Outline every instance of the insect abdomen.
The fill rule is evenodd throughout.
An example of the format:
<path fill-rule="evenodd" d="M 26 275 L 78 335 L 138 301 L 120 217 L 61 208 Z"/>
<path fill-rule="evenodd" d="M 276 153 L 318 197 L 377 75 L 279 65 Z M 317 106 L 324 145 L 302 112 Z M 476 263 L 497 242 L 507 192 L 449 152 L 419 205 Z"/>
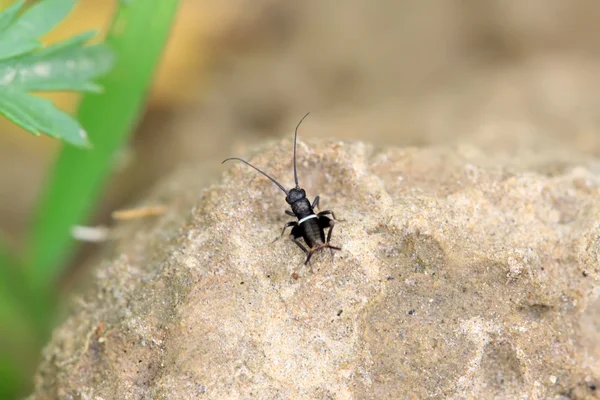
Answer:
<path fill-rule="evenodd" d="M 303 238 L 307 245 L 311 248 L 321 245 L 323 245 L 325 241 L 324 232 L 319 225 L 318 218 L 313 218 L 302 223 L 301 227 L 303 235 Z"/>

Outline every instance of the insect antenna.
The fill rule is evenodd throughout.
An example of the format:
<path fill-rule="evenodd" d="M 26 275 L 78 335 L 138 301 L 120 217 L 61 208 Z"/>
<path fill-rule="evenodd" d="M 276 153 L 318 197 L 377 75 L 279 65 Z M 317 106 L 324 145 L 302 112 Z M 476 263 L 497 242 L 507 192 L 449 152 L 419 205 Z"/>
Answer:
<path fill-rule="evenodd" d="M 222 164 L 230 160 L 237 160 L 242 162 L 249 166 L 257 171 L 262 174 L 274 183 L 287 195 L 288 195 L 288 191 L 278 182 L 273 178 L 258 168 L 254 166 L 248 162 L 240 158 L 236 158 L 234 157 L 232 158 L 228 158 L 223 161 Z"/>
<path fill-rule="evenodd" d="M 298 129 L 303 120 L 311 113 L 309 111 L 299 122 L 295 130 L 294 145 L 294 157 L 293 161 L 294 165 L 294 175 L 296 187 L 298 189 L 299 187 L 297 174 L 296 161 L 296 145 Z"/>

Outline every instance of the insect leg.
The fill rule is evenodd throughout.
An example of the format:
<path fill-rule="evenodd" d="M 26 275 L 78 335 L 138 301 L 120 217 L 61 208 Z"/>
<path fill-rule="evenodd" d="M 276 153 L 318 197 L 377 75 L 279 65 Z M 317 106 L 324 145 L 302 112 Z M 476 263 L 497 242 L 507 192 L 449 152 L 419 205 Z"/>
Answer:
<path fill-rule="evenodd" d="M 329 222 L 329 228 L 326 239 L 326 243 L 328 246 L 331 239 L 332 231 L 335 224 L 334 222 L 335 221 L 330 219 Z M 334 255 L 334 249 L 331 247 L 329 247 L 332 260 L 333 263 Z M 333 217 L 333 213 L 332 211 L 332 215 Z"/>
<path fill-rule="evenodd" d="M 320 226 L 324 229 L 328 227 L 329 228 L 327 234 L 326 239 L 325 246 L 330 249 L 331 256 L 333 262 L 334 254 L 334 250 L 341 250 L 341 248 L 335 246 L 331 246 L 329 243 L 331 239 L 332 231 L 335 224 L 334 220 L 331 219 L 325 216 L 320 215 L 322 216 L 319 217 L 319 222 Z M 321 213 L 320 214 L 331 212 L 329 211 L 325 211 Z"/>
<path fill-rule="evenodd" d="M 298 227 L 297 222 L 293 221 L 295 225 L 291 232 L 289 236 L 292 241 L 306 253 L 308 254 L 310 250 L 307 250 L 305 246 L 300 243 L 299 240 L 302 236 L 301 232 L 299 229 L 299 225 Z"/>
<path fill-rule="evenodd" d="M 331 237 L 333 228 L 335 224 L 333 220 L 329 220 L 329 229 L 328 231 L 326 240 L 326 244 L 329 244 Z"/>
<path fill-rule="evenodd" d="M 319 217 L 327 215 L 331 215 L 332 216 L 334 220 L 341 222 L 345 222 L 345 220 L 341 219 L 337 219 L 335 216 L 334 212 L 330 210 L 325 210 L 323 211 L 318 213 L 317 216 Z"/>
<path fill-rule="evenodd" d="M 312 250 L 310 251 L 306 249 L 306 247 L 299 242 L 300 236 L 296 237 L 293 233 L 290 235 L 290 239 L 300 248 L 308 255 L 304 264 L 308 264 L 309 266 L 309 271 L 313 273 L 312 266 L 310 263 L 310 259 L 312 255 L 313 251 Z"/>
<path fill-rule="evenodd" d="M 336 218 L 334 212 L 330 210 L 325 210 L 320 212 L 316 215 L 319 217 L 325 216 L 327 215 L 331 215 L 335 221 Z"/>
<path fill-rule="evenodd" d="M 309 265 L 310 270 L 312 273 L 312 267 L 310 263 L 310 260 L 315 251 L 312 250 L 308 252 L 308 255 L 304 264 L 307 265 Z"/>
<path fill-rule="evenodd" d="M 319 207 L 319 203 L 320 197 L 318 196 L 316 196 L 311 206 L 314 209 Z"/>
<path fill-rule="evenodd" d="M 285 210 L 285 213 L 290 216 L 295 217 L 295 214 L 291 211 L 289 210 Z"/>
<path fill-rule="evenodd" d="M 299 238 L 294 238 L 293 235 L 290 235 L 290 239 L 299 247 L 306 253 L 308 254 L 310 252 L 305 248 L 306 247 L 299 242 Z"/>
<path fill-rule="evenodd" d="M 302 230 L 301 230 L 299 225 L 296 225 L 292 230 L 290 235 L 290 239 L 300 248 L 307 254 L 307 258 L 305 262 L 305 266 L 308 263 L 310 272 L 312 272 L 312 267 L 310 263 L 310 259 L 313 251 L 312 248 L 310 251 L 299 241 L 302 237 Z"/>
<path fill-rule="evenodd" d="M 331 219 L 321 214 L 328 213 L 331 211 L 324 211 L 320 213 L 319 212 L 318 219 L 319 225 L 321 229 L 324 229 L 329 228 L 328 231 L 326 238 L 325 244 L 329 244 L 329 242 L 331 238 L 332 230 L 335 224 L 334 220 Z"/>
<path fill-rule="evenodd" d="M 276 238 L 272 243 L 273 243 L 281 238 L 284 234 L 286 229 L 291 226 L 293 227 L 297 226 L 297 222 L 295 221 L 290 221 L 285 224 L 282 230 L 281 235 Z"/>

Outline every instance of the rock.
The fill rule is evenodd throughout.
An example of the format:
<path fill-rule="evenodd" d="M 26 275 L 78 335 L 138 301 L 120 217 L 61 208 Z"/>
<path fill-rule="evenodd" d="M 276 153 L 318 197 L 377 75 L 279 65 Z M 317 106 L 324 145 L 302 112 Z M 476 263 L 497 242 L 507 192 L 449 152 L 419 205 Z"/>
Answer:
<path fill-rule="evenodd" d="M 174 175 L 157 188 L 143 203 L 163 202 L 169 207 L 167 214 L 156 219 L 128 222 L 116 230 L 118 238 L 94 267 L 92 284 L 73 297 L 66 317 L 44 351 L 32 399 L 299 399 L 504 398 L 597 398 L 600 381 L 600 342 L 597 332 L 600 309 L 600 167 L 592 160 L 576 157 L 553 168 L 520 168 L 519 159 L 498 159 L 475 148 L 376 149 L 366 144 L 313 139 L 299 142 L 298 176 L 310 199 L 321 194 L 321 206 L 345 221 L 336 223 L 331 243 L 343 246 L 332 261 L 328 251 L 313 256 L 313 274 L 303 265 L 304 254 L 287 239 L 272 243 L 286 221 L 284 195 L 276 186 L 243 164 L 227 166 L 221 181 L 205 189 L 203 167 Z M 290 139 L 262 145 L 250 160 L 289 187 L 293 181 Z"/>

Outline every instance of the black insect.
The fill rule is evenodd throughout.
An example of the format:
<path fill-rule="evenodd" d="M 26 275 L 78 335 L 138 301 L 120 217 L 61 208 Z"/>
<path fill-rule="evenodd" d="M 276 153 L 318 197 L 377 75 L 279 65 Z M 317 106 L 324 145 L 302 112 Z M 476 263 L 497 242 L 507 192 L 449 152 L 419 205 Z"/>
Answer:
<path fill-rule="evenodd" d="M 300 121 L 295 129 L 294 146 L 294 169 L 295 187 L 289 190 L 287 190 L 278 182 L 270 176 L 248 162 L 240 158 L 229 158 L 223 161 L 236 160 L 243 162 L 265 176 L 278 186 L 286 195 L 286 201 L 291 207 L 292 211 L 288 210 L 284 211 L 287 215 L 294 216 L 299 220 L 287 222 L 283 228 L 281 235 L 275 239 L 275 241 L 281 238 L 284 234 L 287 228 L 292 227 L 290 239 L 307 254 L 305 264 L 310 265 L 310 261 L 313 254 L 317 251 L 325 248 L 329 248 L 333 259 L 334 250 L 341 250 L 341 248 L 333 246 L 329 244 L 334 225 L 335 215 L 333 211 L 327 210 L 315 214 L 314 209 L 319 207 L 319 196 L 316 196 L 312 205 L 306 197 L 305 189 L 299 188 L 296 165 L 296 145 L 298 129 L 302 122 L 309 114 L 308 112 Z M 307 249 L 300 241 L 301 237 L 309 248 Z M 327 235 L 324 234 L 327 227 L 328 229 Z M 330 214 L 332 218 L 326 217 Z"/>

